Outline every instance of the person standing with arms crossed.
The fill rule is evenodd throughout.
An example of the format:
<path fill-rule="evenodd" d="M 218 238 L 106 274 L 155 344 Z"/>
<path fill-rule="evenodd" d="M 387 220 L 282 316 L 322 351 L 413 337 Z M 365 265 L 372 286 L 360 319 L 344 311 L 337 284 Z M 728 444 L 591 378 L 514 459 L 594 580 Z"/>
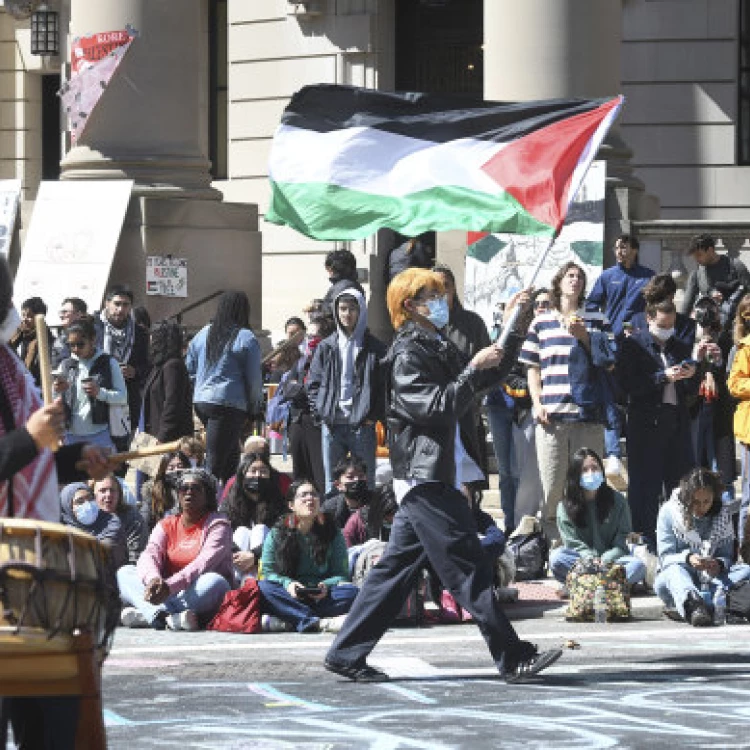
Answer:
<path fill-rule="evenodd" d="M 387 291 L 387 304 L 396 336 L 384 363 L 388 388 L 387 424 L 395 493 L 400 507 L 393 520 L 389 541 L 383 557 L 369 574 L 341 630 L 324 660 L 325 669 L 358 682 L 379 682 L 389 679 L 385 673 L 367 664 L 366 659 L 398 613 L 415 582 L 419 570 L 429 561 L 450 593 L 477 621 L 500 673 L 509 682 L 517 682 L 548 667 L 561 656 L 560 649 L 540 653 L 532 643 L 521 641 L 492 593 L 492 570 L 482 551 L 470 507 L 459 490 L 462 474 L 472 468 L 458 431 L 458 420 L 466 409 L 471 408 L 479 391 L 500 381 L 506 372 L 497 368 L 504 351 L 492 345 L 478 351 L 467 364 L 456 348 L 439 333 L 447 325 L 449 312 L 442 278 L 430 271 L 413 267 L 394 277 Z M 510 340 L 508 350 L 519 347 L 519 341 Z"/>

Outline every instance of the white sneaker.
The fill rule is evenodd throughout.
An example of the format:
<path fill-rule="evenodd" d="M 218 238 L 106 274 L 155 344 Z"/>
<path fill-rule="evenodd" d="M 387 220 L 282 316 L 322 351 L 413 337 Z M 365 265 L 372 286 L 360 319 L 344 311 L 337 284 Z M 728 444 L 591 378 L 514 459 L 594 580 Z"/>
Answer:
<path fill-rule="evenodd" d="M 196 631 L 200 629 L 197 613 L 188 609 L 176 614 L 169 615 L 166 619 L 167 628 L 174 631 L 182 630 L 187 631 Z"/>
<path fill-rule="evenodd" d="M 605 461 L 605 474 L 608 476 L 612 476 L 616 477 L 623 475 L 623 465 L 619 457 L 610 454 Z"/>
<path fill-rule="evenodd" d="M 124 607 L 121 613 L 121 622 L 122 626 L 130 628 L 145 628 L 149 627 L 149 623 L 141 612 L 136 607 Z"/>
<path fill-rule="evenodd" d="M 264 614 L 262 617 L 262 632 L 287 632 L 287 624 L 282 620 L 274 615 Z"/>
<path fill-rule="evenodd" d="M 330 633 L 338 633 L 343 625 L 346 618 L 346 614 L 341 615 L 330 618 L 322 618 L 319 623 L 320 631 Z"/>

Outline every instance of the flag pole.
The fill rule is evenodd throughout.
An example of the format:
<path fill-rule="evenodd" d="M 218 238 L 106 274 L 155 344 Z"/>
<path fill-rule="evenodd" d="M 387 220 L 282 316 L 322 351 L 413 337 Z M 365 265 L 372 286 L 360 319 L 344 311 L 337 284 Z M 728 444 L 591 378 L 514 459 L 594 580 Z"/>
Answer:
<path fill-rule="evenodd" d="M 534 268 L 526 288 L 530 288 L 534 286 L 536 280 L 551 249 L 561 232 L 562 228 L 562 223 L 555 231 L 547 246 L 540 255 Z M 520 304 L 515 306 L 508 321 L 504 326 L 500 336 L 495 345 L 499 348 L 504 348 L 508 338 L 515 326 L 520 315 L 522 306 Z"/>

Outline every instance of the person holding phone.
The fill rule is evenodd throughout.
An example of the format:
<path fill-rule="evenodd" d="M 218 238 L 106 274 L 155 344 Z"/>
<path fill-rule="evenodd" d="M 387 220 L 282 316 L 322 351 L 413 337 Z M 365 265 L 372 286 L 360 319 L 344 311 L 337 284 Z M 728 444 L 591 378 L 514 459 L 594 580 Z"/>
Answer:
<path fill-rule="evenodd" d="M 688 399 L 697 393 L 699 380 L 696 376 L 696 362 L 691 358 L 692 345 L 675 336 L 676 308 L 670 300 L 647 305 L 648 332 L 637 330 L 631 335 L 622 339 L 617 353 L 616 372 L 627 399 L 627 451 L 629 467 L 629 497 L 634 531 L 641 533 L 652 552 L 656 549 L 656 523 L 660 497 L 668 497 L 693 464 Z"/>
<path fill-rule="evenodd" d="M 323 620 L 348 613 L 359 589 L 349 582 L 349 569 L 346 543 L 332 516 L 320 512 L 319 494 L 310 480 L 302 479 L 292 483 L 287 496 L 290 512 L 278 522 L 265 539 L 261 559 L 261 577 L 259 583 L 262 599 L 263 625 L 265 630 L 293 629 L 300 633 L 316 632 L 327 627 Z"/>
<path fill-rule="evenodd" d="M 62 395 L 67 415 L 67 430 L 65 440 L 67 444 L 88 443 L 113 450 L 114 446 L 110 433 L 109 406 L 123 406 L 127 404 L 127 389 L 120 367 L 115 359 L 96 347 L 96 334 L 93 320 L 86 315 L 68 327 L 67 343 L 72 353 L 70 358 L 63 360 L 53 384 L 54 392 Z"/>
<path fill-rule="evenodd" d="M 708 582 L 711 595 L 720 583 L 727 589 L 750 578 L 750 566 L 741 563 L 733 564 L 734 556 L 735 533 L 729 509 L 722 504 L 723 483 L 719 475 L 701 467 L 692 470 L 684 477 L 667 502 L 662 505 L 658 516 L 657 543 L 661 569 L 655 581 L 655 591 L 669 609 L 676 609 L 681 618 L 696 627 L 712 625 L 711 614 L 699 591 L 704 581 Z"/>

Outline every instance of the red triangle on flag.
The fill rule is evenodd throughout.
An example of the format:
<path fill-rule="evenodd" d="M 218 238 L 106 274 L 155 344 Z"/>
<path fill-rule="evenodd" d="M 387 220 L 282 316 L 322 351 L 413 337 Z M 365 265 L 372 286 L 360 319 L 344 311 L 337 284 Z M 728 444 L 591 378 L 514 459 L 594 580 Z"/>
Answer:
<path fill-rule="evenodd" d="M 611 100 L 590 111 L 567 118 L 511 142 L 481 167 L 503 190 L 514 197 L 530 215 L 539 221 L 557 229 L 563 223 L 569 203 L 569 190 L 574 171 L 583 153 L 604 119 L 622 101 L 619 97 Z"/>
<path fill-rule="evenodd" d="M 490 234 L 487 232 L 473 232 L 471 231 L 467 233 L 467 244 L 472 245 Z"/>

